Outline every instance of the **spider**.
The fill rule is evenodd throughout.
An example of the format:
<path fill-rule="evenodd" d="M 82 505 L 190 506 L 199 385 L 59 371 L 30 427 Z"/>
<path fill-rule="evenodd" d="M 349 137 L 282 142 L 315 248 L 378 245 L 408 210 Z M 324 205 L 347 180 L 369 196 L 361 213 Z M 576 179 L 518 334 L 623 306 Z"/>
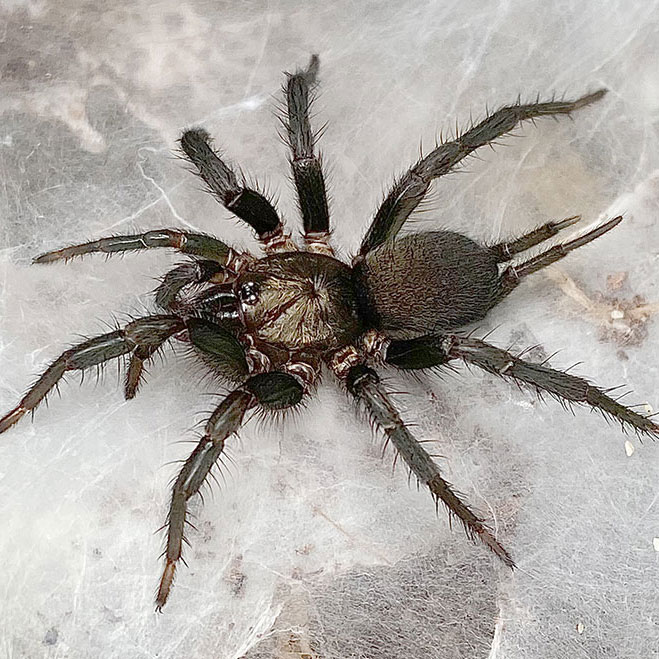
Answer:
<path fill-rule="evenodd" d="M 302 247 L 292 240 L 270 200 L 240 180 L 212 147 L 208 132 L 198 127 L 183 132 L 179 147 L 216 199 L 255 231 L 266 255 L 258 257 L 237 251 L 213 236 L 173 229 L 152 230 L 138 235 L 117 235 L 48 252 L 33 260 L 37 263 L 50 263 L 97 252 L 108 254 L 171 247 L 190 259 L 165 274 L 155 292 L 155 303 L 162 312 L 133 320 L 119 329 L 74 345 L 52 362 L 16 406 L 0 420 L 2 433 L 39 405 L 67 372 L 98 366 L 114 358 L 129 356 L 125 379 L 125 398 L 135 397 L 147 364 L 170 338 L 186 343 L 213 374 L 234 387 L 206 421 L 203 435 L 174 482 L 166 525 L 164 566 L 156 597 L 156 610 L 161 610 L 168 598 L 182 550 L 189 500 L 199 491 L 230 436 L 238 431 L 248 410 L 256 406 L 273 414 L 293 407 L 312 393 L 324 369 L 331 372 L 388 438 L 419 482 L 461 523 L 470 539 L 480 541 L 511 569 L 515 562 L 483 519 L 453 490 L 430 455 L 406 427 L 374 368 L 381 364 L 408 370 L 438 369 L 458 359 L 567 403 L 587 405 L 644 435 L 658 436 L 659 425 L 618 402 L 586 380 L 541 364 L 531 363 L 459 330 L 482 318 L 526 277 L 613 229 L 623 218 L 616 216 L 577 238 L 560 243 L 512 265 L 511 260 L 579 221 L 577 217 L 547 223 L 515 239 L 483 246 L 460 233 L 443 230 L 398 236 L 403 224 L 424 198 L 432 182 L 453 170 L 465 157 L 514 129 L 520 122 L 544 116 L 568 115 L 603 98 L 604 88 L 571 101 L 557 100 L 505 106 L 419 160 L 395 183 L 377 211 L 350 266 L 335 257 L 330 240 L 331 230 L 323 168 L 308 115 L 319 66 L 319 58 L 313 55 L 307 68 L 286 76 L 284 127 L 304 231 Z"/>

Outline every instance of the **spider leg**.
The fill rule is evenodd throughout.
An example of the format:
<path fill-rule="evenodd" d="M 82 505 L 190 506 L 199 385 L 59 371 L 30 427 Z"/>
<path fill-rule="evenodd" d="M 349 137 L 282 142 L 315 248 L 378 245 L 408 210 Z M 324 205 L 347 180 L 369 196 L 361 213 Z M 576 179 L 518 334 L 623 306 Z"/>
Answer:
<path fill-rule="evenodd" d="M 500 285 L 499 300 L 506 296 L 516 288 L 522 278 L 558 261 L 574 250 L 598 238 L 618 225 L 623 220 L 622 216 L 618 216 L 596 227 L 585 234 L 565 243 L 556 245 L 528 260 L 516 265 L 509 266 L 500 274 Z"/>
<path fill-rule="evenodd" d="M 215 372 L 230 380 L 241 381 L 248 373 L 248 367 L 245 349 L 235 336 L 222 327 L 205 319 L 192 317 L 184 321 L 188 339 L 199 357 Z M 125 396 L 127 400 L 134 397 L 140 384 L 145 364 L 170 336 L 163 336 L 162 341 L 139 345 L 133 352 L 126 375 L 125 384 Z M 179 327 L 177 331 L 183 328 Z"/>
<path fill-rule="evenodd" d="M 124 385 L 124 395 L 126 400 L 130 400 L 134 398 L 144 378 L 144 373 L 145 365 L 169 337 L 165 337 L 163 341 L 157 344 L 147 345 L 140 345 L 136 347 L 131 356 L 125 378 Z"/>
<path fill-rule="evenodd" d="M 430 335 L 411 340 L 392 341 L 386 349 L 385 362 L 403 369 L 415 369 L 436 367 L 457 359 L 473 364 L 491 373 L 530 386 L 538 393 L 546 392 L 561 401 L 586 405 L 619 422 L 624 427 L 630 427 L 640 434 L 645 434 L 654 438 L 659 436 L 659 426 L 649 418 L 636 412 L 607 395 L 606 391 L 593 385 L 585 379 L 539 364 L 530 363 L 515 356 L 505 350 L 498 348 L 478 339 L 461 337 L 454 335 L 435 336 Z"/>
<path fill-rule="evenodd" d="M 559 221 L 551 221 L 544 224 L 516 239 L 495 244 L 488 248 L 495 254 L 498 263 L 507 262 L 514 256 L 519 253 L 527 250 L 554 236 L 564 229 L 577 223 L 582 217 L 578 215 Z"/>
<path fill-rule="evenodd" d="M 33 263 L 41 264 L 70 259 L 92 253 L 100 252 L 108 255 L 123 252 L 154 248 L 172 248 L 189 255 L 211 260 L 229 268 L 236 255 L 232 249 L 218 239 L 205 235 L 170 229 L 158 229 L 139 234 L 113 236 L 44 253 L 34 259 Z"/>
<path fill-rule="evenodd" d="M 346 381 L 349 392 L 360 402 L 364 404 L 373 419 L 387 436 L 418 480 L 427 486 L 436 502 L 441 501 L 446 507 L 450 515 L 461 522 L 469 538 L 474 541 L 478 539 L 510 568 L 514 568 L 514 563 L 510 555 L 498 541 L 483 519 L 479 518 L 472 510 L 453 490 L 451 486 L 442 476 L 438 467 L 430 456 L 403 423 L 398 412 L 384 389 L 376 372 L 363 364 L 357 364 L 349 370 Z"/>
<path fill-rule="evenodd" d="M 397 181 L 378 210 L 362 242 L 359 254 L 360 258 L 389 239 L 394 238 L 410 214 L 415 210 L 426 194 L 432 181 L 450 172 L 459 162 L 479 148 L 492 142 L 515 128 L 520 122 L 544 116 L 569 115 L 574 111 L 591 104 L 602 98 L 607 91 L 602 89 L 572 101 L 556 101 L 528 104 L 517 104 L 500 109 L 452 141 L 440 145 L 427 156 L 423 158 Z"/>
<path fill-rule="evenodd" d="M 166 602 L 172 585 L 177 563 L 181 558 L 187 512 L 187 502 L 200 488 L 211 469 L 224 450 L 225 440 L 239 429 L 245 412 L 251 404 L 253 397 L 248 391 L 233 391 L 215 410 L 206 424 L 204 435 L 191 455 L 186 461 L 175 482 L 167 522 L 167 541 L 165 553 L 165 563 L 156 598 L 156 607 L 159 612 Z"/>
<path fill-rule="evenodd" d="M 129 323 L 124 328 L 85 341 L 67 350 L 52 363 L 25 395 L 16 407 L 0 419 L 0 434 L 16 423 L 28 412 L 32 412 L 67 372 L 75 370 L 84 370 L 90 367 L 99 365 L 111 359 L 127 354 L 140 347 L 156 349 L 174 334 L 184 328 L 183 320 L 175 316 L 155 315 L 142 318 Z"/>
<path fill-rule="evenodd" d="M 239 388 L 230 393 L 215 410 L 206 424 L 204 435 L 193 452 L 184 464 L 175 482 L 166 524 L 167 530 L 166 548 L 164 553 L 165 563 L 156 598 L 156 610 L 161 611 L 169 596 L 177 564 L 181 558 L 187 514 L 187 501 L 198 492 L 212 468 L 224 450 L 226 439 L 238 430 L 248 408 L 257 403 L 268 409 L 284 409 L 295 405 L 300 402 L 303 394 L 303 387 L 293 376 L 278 372 L 270 372 L 251 377 Z"/>
<path fill-rule="evenodd" d="M 198 174 L 206 184 L 211 193 L 231 212 L 252 227 L 267 249 L 279 249 L 281 244 L 289 245 L 290 239 L 284 234 L 281 221 L 273 205 L 259 192 L 239 184 L 235 174 L 211 147 L 209 134 L 201 128 L 185 131 L 180 139 L 181 149 L 197 170 Z"/>
<path fill-rule="evenodd" d="M 223 267 L 215 261 L 207 260 L 194 260 L 175 267 L 164 275 L 160 284 L 156 289 L 154 293 L 156 305 L 165 310 L 174 310 L 178 301 L 178 296 L 181 291 L 188 286 L 205 283 L 223 271 Z"/>
<path fill-rule="evenodd" d="M 329 233 L 329 214 L 325 183 L 320 156 L 314 155 L 314 146 L 315 136 L 310 125 L 309 114 L 311 88 L 315 85 L 319 64 L 318 55 L 313 55 L 306 70 L 288 76 L 285 88 L 287 107 L 287 119 L 284 123 L 291 151 L 291 166 L 300 206 L 307 246 L 319 243 L 327 247 L 327 240 Z"/>
<path fill-rule="evenodd" d="M 214 371 L 230 381 L 237 382 L 243 381 L 249 372 L 249 368 L 245 348 L 233 334 L 223 327 L 206 319 L 198 318 L 189 318 L 186 323 L 190 342 L 201 360 Z"/>

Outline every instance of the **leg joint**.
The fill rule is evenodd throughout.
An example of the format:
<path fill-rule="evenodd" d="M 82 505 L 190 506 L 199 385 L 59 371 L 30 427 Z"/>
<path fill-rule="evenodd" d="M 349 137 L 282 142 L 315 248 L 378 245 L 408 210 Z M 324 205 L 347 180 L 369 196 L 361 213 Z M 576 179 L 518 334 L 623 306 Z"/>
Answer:
<path fill-rule="evenodd" d="M 376 372 L 371 368 L 363 364 L 356 364 L 350 368 L 346 376 L 346 382 L 348 391 L 354 395 L 358 393 L 363 384 L 368 382 L 377 383 L 380 381 Z"/>
<path fill-rule="evenodd" d="M 148 231 L 142 235 L 142 241 L 145 247 L 175 247 L 179 248 L 184 244 L 185 238 L 182 233 L 166 229 Z"/>
<path fill-rule="evenodd" d="M 185 325 L 183 320 L 177 316 L 163 315 L 155 315 L 150 317 L 139 319 L 127 324 L 123 332 L 124 339 L 133 346 L 138 345 L 147 346 L 160 344 L 173 334 L 184 329 Z"/>

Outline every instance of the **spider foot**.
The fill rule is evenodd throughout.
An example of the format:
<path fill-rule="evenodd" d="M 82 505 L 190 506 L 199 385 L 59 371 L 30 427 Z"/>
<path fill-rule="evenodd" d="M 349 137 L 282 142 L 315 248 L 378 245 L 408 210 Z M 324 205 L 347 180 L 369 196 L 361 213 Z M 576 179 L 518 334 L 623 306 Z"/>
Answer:
<path fill-rule="evenodd" d="M 479 540 L 508 567 L 512 569 L 516 567 L 512 557 L 496 538 L 485 522 L 476 516 L 472 510 L 454 493 L 450 485 L 438 474 L 426 483 L 434 498 L 437 506 L 441 502 L 446 506 L 450 516 L 460 521 L 470 539 L 475 542 Z"/>
<path fill-rule="evenodd" d="M 167 601 L 173 583 L 176 567 L 176 563 L 167 559 L 160 582 L 156 598 L 156 611 L 160 613 Z"/>
<path fill-rule="evenodd" d="M 3 433 L 11 427 L 21 419 L 25 415 L 28 410 L 22 406 L 18 406 L 12 410 L 0 419 L 0 434 Z"/>

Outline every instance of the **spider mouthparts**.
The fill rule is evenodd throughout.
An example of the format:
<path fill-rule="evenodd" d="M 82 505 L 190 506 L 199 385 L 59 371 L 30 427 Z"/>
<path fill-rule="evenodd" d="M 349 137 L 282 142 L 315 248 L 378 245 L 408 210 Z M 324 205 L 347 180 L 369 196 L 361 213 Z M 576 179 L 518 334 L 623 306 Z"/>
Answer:
<path fill-rule="evenodd" d="M 229 320 L 238 318 L 239 300 L 233 291 L 231 285 L 218 285 L 209 289 L 198 297 L 198 304 L 200 308 L 204 308 L 213 313 L 218 319 Z"/>

